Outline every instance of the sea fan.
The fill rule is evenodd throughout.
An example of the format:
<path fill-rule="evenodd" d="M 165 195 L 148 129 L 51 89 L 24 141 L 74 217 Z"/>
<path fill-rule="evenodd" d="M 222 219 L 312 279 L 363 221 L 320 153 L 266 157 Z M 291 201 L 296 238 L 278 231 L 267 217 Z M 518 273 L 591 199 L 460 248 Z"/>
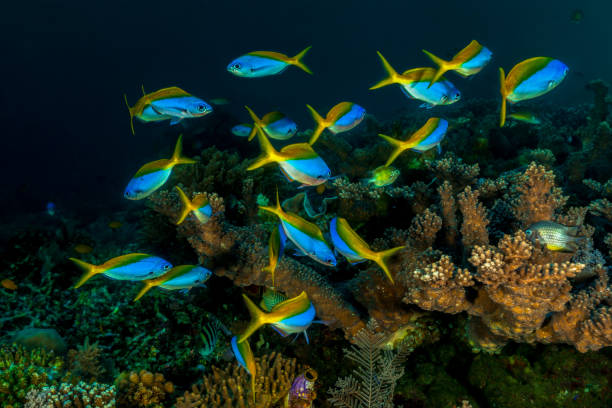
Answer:
<path fill-rule="evenodd" d="M 350 349 L 345 349 L 345 356 L 357 364 L 352 375 L 337 380 L 335 387 L 328 391 L 333 396 L 328 400 L 335 406 L 345 408 L 393 408 L 393 396 L 397 380 L 403 376 L 404 370 L 402 364 L 412 350 L 405 344 L 400 344 L 397 351 L 382 349 L 387 337 L 383 333 L 374 332 L 377 326 L 376 322 L 372 320 L 367 327 L 358 332 Z"/>

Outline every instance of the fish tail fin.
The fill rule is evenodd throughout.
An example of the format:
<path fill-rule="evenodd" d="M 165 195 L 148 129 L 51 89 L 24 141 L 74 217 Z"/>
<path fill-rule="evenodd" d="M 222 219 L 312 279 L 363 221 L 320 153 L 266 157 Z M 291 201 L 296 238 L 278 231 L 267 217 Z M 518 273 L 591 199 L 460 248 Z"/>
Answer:
<path fill-rule="evenodd" d="M 308 46 L 303 50 L 292 58 L 291 59 L 291 64 L 296 66 L 300 68 L 306 72 L 312 75 L 313 74 L 312 72 L 301 60 L 312 47 L 313 46 Z"/>
<path fill-rule="evenodd" d="M 307 104 L 306 106 L 316 123 L 316 127 L 309 141 L 309 144 L 312 145 L 315 143 L 322 133 L 328 126 L 328 124 L 325 119 L 318 114 L 311 106 Z"/>
<path fill-rule="evenodd" d="M 176 221 L 176 225 L 178 225 L 182 223 L 192 210 L 193 205 L 187 196 L 179 186 L 174 186 L 177 191 L 179 195 L 180 200 L 182 204 L 181 212 L 180 212 L 178 220 Z"/>
<path fill-rule="evenodd" d="M 256 123 L 254 127 L 257 133 L 257 137 L 262 151 L 261 155 L 247 168 L 247 172 L 253 170 L 268 164 L 277 162 L 278 156 L 278 152 L 274 148 L 266 136 L 261 128 L 257 124 Z"/>
<path fill-rule="evenodd" d="M 182 153 L 182 133 L 178 138 L 171 160 L 173 163 L 178 164 L 192 164 L 197 162 L 198 161 L 183 156 Z"/>
<path fill-rule="evenodd" d="M 383 134 L 379 134 L 379 136 L 392 145 L 394 149 L 385 164 L 385 166 L 389 166 L 406 148 L 403 142 Z"/>
<path fill-rule="evenodd" d="M 274 214 L 278 216 L 283 212 L 282 206 L 281 206 L 279 197 L 278 188 L 276 188 L 276 202 L 275 206 L 259 206 L 259 210 L 260 209 L 264 211 L 267 211 Z"/>
<path fill-rule="evenodd" d="M 91 278 L 100 272 L 96 266 L 96 265 L 91 264 L 72 257 L 68 259 L 75 263 L 78 267 L 84 271 L 84 273 L 79 280 L 73 287 L 75 289 L 79 288 Z"/>
<path fill-rule="evenodd" d="M 257 116 L 249 107 L 245 105 L 245 106 L 255 125 L 252 128 L 250 133 L 248 137 L 248 141 L 250 141 L 256 136 L 257 130 L 257 126 L 258 126 L 263 129 L 264 125 L 261 121 L 261 119 L 257 117 Z"/>
<path fill-rule="evenodd" d="M 399 75 L 378 50 L 377 53 L 381 60 L 384 68 L 388 75 L 388 77 L 380 81 L 368 89 L 372 90 L 396 83 L 398 82 Z"/>
<path fill-rule="evenodd" d="M 506 99 L 507 95 L 507 91 L 505 87 L 505 73 L 502 67 L 499 68 L 500 78 L 500 91 L 502 98 L 502 102 L 500 114 L 500 127 L 503 127 L 505 123 L 506 119 L 507 104 Z"/>
<path fill-rule="evenodd" d="M 245 330 L 240 336 L 237 341 L 237 342 L 241 343 L 247 339 L 258 329 L 266 323 L 266 313 L 261 310 L 258 306 L 253 303 L 249 297 L 244 294 L 243 293 L 243 297 L 251 318 L 250 322 Z"/>
<path fill-rule="evenodd" d="M 405 248 L 405 246 L 397 247 L 383 251 L 377 252 L 376 251 L 374 261 L 382 268 L 386 275 L 390 280 L 393 285 L 394 281 L 386 263 L 391 257 L 401 250 Z"/>
<path fill-rule="evenodd" d="M 133 300 L 133 302 L 136 302 L 137 301 L 149 291 L 154 286 L 151 280 L 147 280 L 143 281 L 144 285 L 143 286 L 137 295 Z"/>
<path fill-rule="evenodd" d="M 443 74 L 452 68 L 448 62 L 438 57 L 431 53 L 426 50 L 422 50 L 438 67 L 438 68 L 433 78 L 429 83 L 428 88 L 429 88 L 441 78 Z"/>
<path fill-rule="evenodd" d="M 127 96 L 124 92 L 124 99 L 126 106 L 127 106 L 130 117 L 130 124 L 133 135 L 135 135 L 135 132 L 133 124 L 134 110 L 132 107 L 130 107 L 127 97 Z"/>

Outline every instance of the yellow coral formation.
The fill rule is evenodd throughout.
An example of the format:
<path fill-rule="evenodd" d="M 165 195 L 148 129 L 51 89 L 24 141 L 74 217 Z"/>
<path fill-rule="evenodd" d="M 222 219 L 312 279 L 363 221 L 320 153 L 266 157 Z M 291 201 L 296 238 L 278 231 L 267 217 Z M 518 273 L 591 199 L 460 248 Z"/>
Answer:
<path fill-rule="evenodd" d="M 193 385 L 191 391 L 185 392 L 184 396 L 177 399 L 176 408 L 269 408 L 278 403 L 288 392 L 298 369 L 296 360 L 286 358 L 278 353 L 274 352 L 255 359 L 256 365 L 255 391 L 256 397 L 254 403 L 250 390 L 250 378 L 244 369 L 235 362 L 222 369 L 213 366 L 210 374 L 205 375 L 201 385 Z"/>
<path fill-rule="evenodd" d="M 154 407 L 158 406 L 166 399 L 167 395 L 174 393 L 174 385 L 165 379 L 162 373 L 152 373 L 144 369 L 139 372 L 122 373 L 117 380 L 118 390 L 118 407 Z"/>

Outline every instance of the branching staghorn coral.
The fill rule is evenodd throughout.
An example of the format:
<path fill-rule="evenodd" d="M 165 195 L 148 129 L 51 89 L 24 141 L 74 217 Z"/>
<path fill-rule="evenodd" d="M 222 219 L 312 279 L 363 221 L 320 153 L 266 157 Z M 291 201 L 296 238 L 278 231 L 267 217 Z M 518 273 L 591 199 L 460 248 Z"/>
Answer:
<path fill-rule="evenodd" d="M 44 387 L 40 389 L 33 389 L 28 393 L 25 408 L 62 408 L 66 407 L 83 408 L 114 408 L 116 405 L 115 397 L 116 393 L 114 386 L 104 384 L 80 382 L 76 384 L 64 383 L 58 386 Z"/>

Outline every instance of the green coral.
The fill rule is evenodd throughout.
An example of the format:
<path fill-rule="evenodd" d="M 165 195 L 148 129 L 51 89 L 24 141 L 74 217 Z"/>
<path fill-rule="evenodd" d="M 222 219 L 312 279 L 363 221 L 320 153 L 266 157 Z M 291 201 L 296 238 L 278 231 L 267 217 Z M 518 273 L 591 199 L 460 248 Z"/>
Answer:
<path fill-rule="evenodd" d="M 0 406 L 7 407 L 5 406 L 21 407 L 25 399 L 27 394 L 31 389 L 49 385 L 56 384 L 59 379 L 60 374 L 64 364 L 63 359 L 43 349 L 37 349 L 27 350 L 23 347 L 18 345 L 2 345 L 0 348 Z"/>

